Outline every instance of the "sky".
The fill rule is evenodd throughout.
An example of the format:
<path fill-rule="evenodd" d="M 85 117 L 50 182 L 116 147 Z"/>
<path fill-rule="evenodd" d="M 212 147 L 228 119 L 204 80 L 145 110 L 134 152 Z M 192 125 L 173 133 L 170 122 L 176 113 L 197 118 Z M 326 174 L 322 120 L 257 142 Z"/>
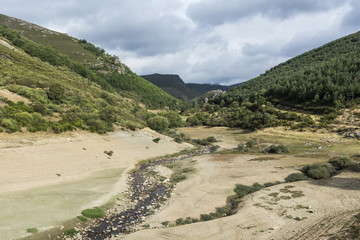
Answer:
<path fill-rule="evenodd" d="M 139 75 L 156 73 L 169 74 L 178 74 L 187 83 L 206 83 L 232 85 L 255 77 L 281 62 L 329 42 L 360 30 L 360 0 L 354 0 L 101 0 L 54 0 L 50 1 L 36 0 L 0 0 L 0 13 L 25 20 L 53 30 L 65 33 L 80 39 L 85 39 L 113 55 L 119 56 L 122 62 Z"/>

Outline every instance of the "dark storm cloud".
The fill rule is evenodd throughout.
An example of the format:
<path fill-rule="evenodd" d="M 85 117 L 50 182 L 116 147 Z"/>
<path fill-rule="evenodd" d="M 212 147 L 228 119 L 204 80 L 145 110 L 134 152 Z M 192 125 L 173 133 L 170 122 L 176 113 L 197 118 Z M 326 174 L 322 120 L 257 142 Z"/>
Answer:
<path fill-rule="evenodd" d="M 250 0 L 252 1 L 244 0 L 228 0 L 224 1 L 220 0 L 203 0 L 188 7 L 188 14 L 194 21 L 204 25 L 220 25 L 227 22 L 231 22 L 246 18 L 250 16 L 259 14 L 270 18 L 283 19 L 288 18 L 300 13 L 309 13 L 321 11 L 325 11 L 343 4 L 341 1 L 335 0 L 303 0 L 299 1 L 287 0 Z"/>

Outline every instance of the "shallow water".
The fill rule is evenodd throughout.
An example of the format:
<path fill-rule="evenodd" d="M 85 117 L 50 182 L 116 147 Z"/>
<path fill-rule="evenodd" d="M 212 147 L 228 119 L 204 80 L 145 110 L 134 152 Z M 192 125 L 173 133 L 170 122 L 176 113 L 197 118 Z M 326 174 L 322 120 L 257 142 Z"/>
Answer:
<path fill-rule="evenodd" d="M 90 204 L 97 204 L 99 200 L 103 201 L 105 196 L 112 192 L 117 183 L 122 178 L 125 168 L 119 169 L 112 169 L 96 172 L 90 176 L 84 179 L 48 186 L 35 188 L 28 190 L 0 194 L 0 235 L 2 240 L 21 238 L 27 235 L 26 230 L 29 228 L 37 228 L 41 230 L 60 225 L 63 222 L 81 214 L 82 210 L 96 206 Z M 110 195 L 107 200 L 110 200 Z"/>

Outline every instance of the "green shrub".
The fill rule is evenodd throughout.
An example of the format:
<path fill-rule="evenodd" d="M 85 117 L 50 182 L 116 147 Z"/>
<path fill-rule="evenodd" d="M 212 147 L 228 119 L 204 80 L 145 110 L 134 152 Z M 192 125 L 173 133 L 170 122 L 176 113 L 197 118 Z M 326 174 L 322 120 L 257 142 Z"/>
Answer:
<path fill-rule="evenodd" d="M 211 145 L 209 149 L 211 151 L 209 152 L 214 152 L 218 150 L 220 147 L 219 145 Z"/>
<path fill-rule="evenodd" d="M 92 219 L 96 218 L 100 218 L 104 216 L 105 214 L 105 213 L 102 209 L 98 208 L 94 208 L 90 209 L 86 209 L 81 212 L 82 215 L 88 218 L 92 218 Z"/>
<path fill-rule="evenodd" d="M 200 216 L 200 220 L 203 221 L 209 221 L 214 219 L 214 217 L 209 214 L 201 214 Z"/>
<path fill-rule="evenodd" d="M 169 225 L 169 221 L 165 221 L 161 223 L 163 226 L 167 227 Z"/>
<path fill-rule="evenodd" d="M 27 233 L 31 233 L 34 234 L 38 232 L 39 230 L 36 228 L 29 228 L 28 230 L 27 228 Z"/>
<path fill-rule="evenodd" d="M 156 143 L 158 143 L 161 139 L 158 137 L 152 140 L 152 141 Z"/>
<path fill-rule="evenodd" d="M 176 225 L 183 225 L 184 223 L 184 222 L 183 218 L 179 218 L 175 221 L 176 223 Z"/>
<path fill-rule="evenodd" d="M 246 142 L 246 146 L 249 148 L 253 147 L 258 144 L 257 143 L 257 142 L 254 138 L 253 140 L 249 140 Z"/>
<path fill-rule="evenodd" d="M 82 216 L 77 216 L 77 217 L 80 221 L 84 222 L 88 221 L 86 220 L 88 219 Z"/>
<path fill-rule="evenodd" d="M 30 113 L 26 112 L 22 112 L 18 113 L 15 113 L 14 115 L 14 119 L 22 126 L 27 126 L 31 124 L 33 119 Z"/>
<path fill-rule="evenodd" d="M 240 152 L 246 152 L 247 150 L 247 149 L 243 144 L 239 144 L 237 147 L 237 150 Z"/>
<path fill-rule="evenodd" d="M 287 182 L 293 182 L 297 181 L 310 180 L 309 176 L 308 178 L 304 173 L 293 173 L 289 175 L 285 178 L 286 183 Z"/>
<path fill-rule="evenodd" d="M 211 136 L 206 139 L 208 143 L 209 142 L 212 143 L 217 142 L 216 138 L 213 136 Z"/>
<path fill-rule="evenodd" d="M 342 156 L 344 157 L 340 157 L 340 160 L 339 158 L 338 163 L 341 169 L 354 165 L 354 163 L 350 157 L 348 156 Z"/>
<path fill-rule="evenodd" d="M 308 165 L 304 166 L 302 170 L 307 176 L 316 179 L 320 179 L 329 178 L 334 172 L 335 174 L 335 168 L 331 165 L 328 163 L 314 163 L 316 164 Z"/>
<path fill-rule="evenodd" d="M 7 129 L 11 132 L 15 132 L 20 130 L 20 127 L 17 121 L 13 119 L 9 118 L 3 118 L 1 122 L 1 126 Z"/>
<path fill-rule="evenodd" d="M 149 118 L 147 121 L 148 126 L 152 129 L 159 132 L 163 132 L 169 128 L 170 124 L 167 118 L 162 116 L 154 116 L 156 117 Z"/>
<path fill-rule="evenodd" d="M 289 152 L 288 148 L 285 146 L 281 144 L 279 145 L 272 145 L 268 147 L 264 150 L 267 153 L 273 153 L 277 154 L 282 153 Z"/>

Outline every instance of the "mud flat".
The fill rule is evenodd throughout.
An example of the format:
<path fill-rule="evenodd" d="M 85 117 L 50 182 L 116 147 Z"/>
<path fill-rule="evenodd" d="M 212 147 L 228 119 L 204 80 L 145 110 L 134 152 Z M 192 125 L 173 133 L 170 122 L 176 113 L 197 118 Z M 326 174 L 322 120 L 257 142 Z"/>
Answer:
<path fill-rule="evenodd" d="M 42 133 L 30 134 L 24 133 L 10 134 L 1 134 L 0 139 L 0 203 L 0 220 L 1 224 L 0 231 L 1 239 L 15 239 L 29 235 L 25 230 L 32 228 L 43 230 L 58 226 L 63 222 L 80 214 L 83 209 L 101 205 L 111 200 L 113 196 L 127 189 L 127 171 L 133 168 L 138 161 L 149 158 L 177 152 L 193 146 L 186 144 L 177 144 L 167 137 L 158 134 L 150 130 L 146 129 L 141 131 L 131 132 L 123 131 L 102 135 L 80 132 L 67 133 L 58 135 Z M 160 142 L 155 144 L 152 140 L 157 137 L 161 137 Z M 105 154 L 104 151 L 113 151 L 112 155 Z"/>

